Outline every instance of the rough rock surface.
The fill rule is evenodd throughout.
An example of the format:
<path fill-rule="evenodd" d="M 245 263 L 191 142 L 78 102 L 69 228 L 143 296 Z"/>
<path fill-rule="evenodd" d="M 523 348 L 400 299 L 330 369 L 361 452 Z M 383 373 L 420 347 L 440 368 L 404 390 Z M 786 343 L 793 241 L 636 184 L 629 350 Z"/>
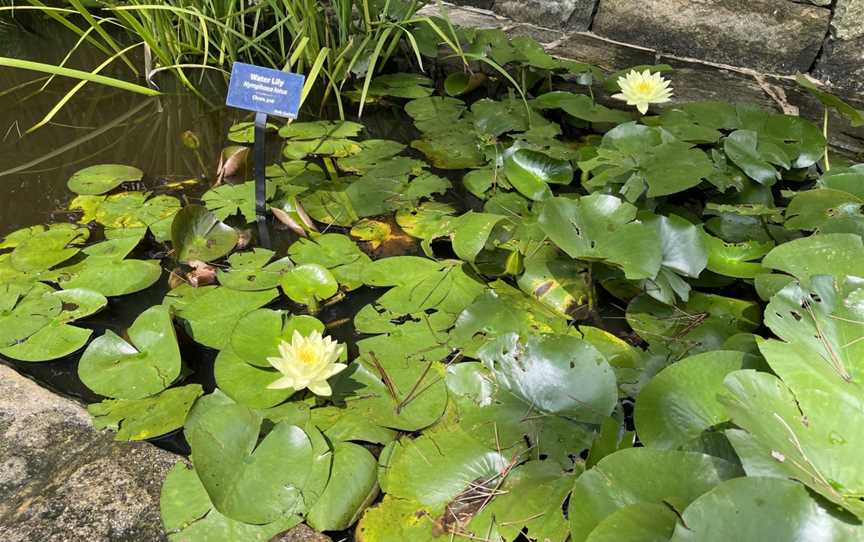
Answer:
<path fill-rule="evenodd" d="M 864 0 L 837 0 L 831 22 L 833 37 L 840 40 L 851 40 L 864 36 Z"/>
<path fill-rule="evenodd" d="M 587 30 L 590 25 L 597 0 L 497 0 L 494 5 L 495 11 L 520 22 L 527 22 L 551 28 L 560 28 L 565 27 L 571 30 Z"/>
<path fill-rule="evenodd" d="M 792 74 L 797 71 L 806 72 L 811 68 L 827 32 L 831 11 L 823 7 L 776 0 L 602 0 L 593 22 L 592 30 L 600 35 L 629 43 L 650 47 L 665 53 L 739 66 L 745 66 L 770 73 Z"/>
<path fill-rule="evenodd" d="M 86 411 L 77 403 L 53 394 L 6 366 L 0 364 L 0 534 L 3 542 L 99 542 L 107 541 L 152 542 L 164 540 L 159 513 L 159 492 L 164 476 L 177 460 L 177 456 L 147 443 L 122 443 L 113 441 L 111 433 L 95 430 Z"/>
<path fill-rule="evenodd" d="M 301 524 L 273 538 L 270 542 L 332 542 L 331 538 L 323 534 L 316 531 L 305 524 Z"/>

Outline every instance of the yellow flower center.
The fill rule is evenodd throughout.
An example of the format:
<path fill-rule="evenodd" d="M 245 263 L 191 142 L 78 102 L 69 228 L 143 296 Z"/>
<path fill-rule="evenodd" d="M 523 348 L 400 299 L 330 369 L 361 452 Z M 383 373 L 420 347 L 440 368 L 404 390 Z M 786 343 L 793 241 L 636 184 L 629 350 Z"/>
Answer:
<path fill-rule="evenodd" d="M 307 347 L 301 347 L 296 354 L 297 358 L 304 364 L 314 364 L 317 360 L 317 352 L 313 348 Z"/>
<path fill-rule="evenodd" d="M 651 87 L 650 83 L 646 81 L 643 81 L 638 84 L 637 90 L 642 93 L 647 93 L 651 91 Z"/>

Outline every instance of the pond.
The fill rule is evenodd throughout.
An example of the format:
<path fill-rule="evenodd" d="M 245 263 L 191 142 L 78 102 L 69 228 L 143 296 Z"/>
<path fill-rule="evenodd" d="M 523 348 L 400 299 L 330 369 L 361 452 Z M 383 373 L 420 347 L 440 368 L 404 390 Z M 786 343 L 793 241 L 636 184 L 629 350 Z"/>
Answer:
<path fill-rule="evenodd" d="M 435 63 L 429 79 L 403 59 L 370 79 L 365 114 L 341 119 L 332 104 L 307 108 L 296 122 L 274 121 L 268 132 L 268 248 L 257 236 L 249 171 L 250 114 L 225 108 L 222 76 L 197 79 L 198 96 L 165 76 L 157 99 L 88 84 L 47 124 L 27 134 L 75 83 L 53 79 L 41 93 L 32 73 L 1 68 L 0 130 L 0 360 L 55 391 L 87 402 L 97 423 L 114 428 L 118 440 L 145 440 L 191 457 L 194 468 L 175 467 L 163 485 L 163 521 L 173 540 L 265 540 L 302 520 L 322 531 L 351 533 L 368 542 L 407 540 L 617 540 L 649 533 L 659 540 L 723 540 L 764 527 L 814 524 L 850 540 L 861 534 L 863 475 L 854 458 L 864 441 L 847 420 L 861 420 L 863 279 L 848 275 L 864 267 L 864 166 L 829 152 L 822 129 L 811 121 L 742 104 L 673 102 L 671 66 L 641 67 L 620 77 L 549 55 L 533 41 L 490 30 L 459 34 L 486 65 Z M 44 21 L 0 25 L 0 55 L 51 61 L 71 44 Z M 828 106 L 857 117 L 818 89 L 809 89 Z M 599 93 L 623 98 L 618 109 L 599 104 Z"/>

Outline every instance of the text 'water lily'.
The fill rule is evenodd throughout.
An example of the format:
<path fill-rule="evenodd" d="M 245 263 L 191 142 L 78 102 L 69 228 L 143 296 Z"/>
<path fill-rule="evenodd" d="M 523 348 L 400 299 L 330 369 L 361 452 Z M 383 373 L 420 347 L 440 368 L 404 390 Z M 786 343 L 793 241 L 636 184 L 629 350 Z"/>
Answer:
<path fill-rule="evenodd" d="M 282 341 L 279 346 L 280 357 L 268 357 L 268 362 L 284 376 L 269 385 L 268 389 L 281 389 L 292 388 L 299 391 L 305 388 L 320 396 L 330 396 L 332 391 L 327 379 L 344 370 L 348 366 L 337 362 L 344 349 L 344 345 L 340 344 L 328 337 L 324 337 L 317 330 L 304 337 L 298 331 L 294 331 L 291 342 Z"/>
<path fill-rule="evenodd" d="M 629 105 L 635 106 L 642 115 L 647 114 L 649 104 L 665 103 L 671 101 L 672 91 L 669 81 L 665 79 L 658 73 L 651 73 L 648 69 L 641 73 L 635 70 L 631 71 L 617 80 L 621 92 L 612 97 L 624 101 Z"/>

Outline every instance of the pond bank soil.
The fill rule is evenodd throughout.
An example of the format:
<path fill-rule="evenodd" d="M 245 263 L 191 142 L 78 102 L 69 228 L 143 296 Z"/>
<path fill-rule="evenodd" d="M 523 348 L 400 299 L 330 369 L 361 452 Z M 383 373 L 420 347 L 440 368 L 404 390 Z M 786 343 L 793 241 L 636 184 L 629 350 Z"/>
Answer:
<path fill-rule="evenodd" d="M 47 390 L 7 366 L 0 364 L 0 534 L 3 542 L 153 542 L 165 540 L 159 513 L 159 495 L 161 484 L 168 471 L 181 457 L 144 442 L 125 443 L 113 441 L 113 433 L 94 429 L 89 415 L 81 405 Z M 274 539 L 283 542 L 331 542 L 329 538 L 301 525 Z"/>

